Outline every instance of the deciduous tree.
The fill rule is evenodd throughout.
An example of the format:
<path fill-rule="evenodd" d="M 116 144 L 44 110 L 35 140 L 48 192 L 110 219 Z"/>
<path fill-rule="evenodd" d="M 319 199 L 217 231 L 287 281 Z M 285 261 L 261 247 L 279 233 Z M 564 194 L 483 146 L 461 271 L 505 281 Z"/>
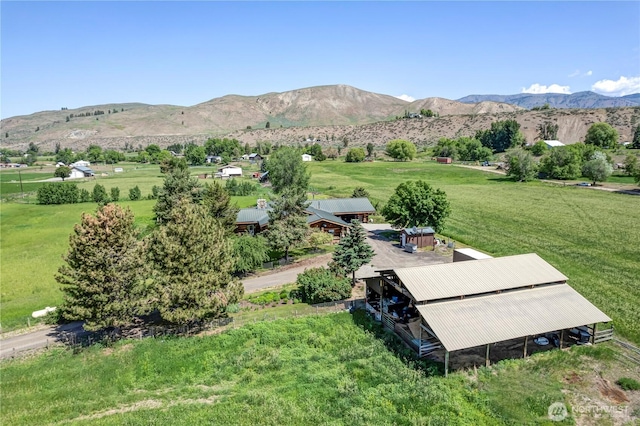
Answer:
<path fill-rule="evenodd" d="M 146 290 L 144 282 L 145 273 L 144 246 L 138 239 L 138 232 L 134 225 L 134 217 L 131 211 L 114 204 L 108 204 L 98 209 L 95 216 L 86 213 L 82 215 L 81 223 L 76 225 L 70 237 L 70 247 L 68 253 L 64 256 L 65 264 L 60 267 L 56 279 L 63 287 L 64 301 L 61 309 L 63 317 L 69 320 L 85 320 L 84 329 L 95 330 L 114 327 L 119 328 L 129 325 L 136 315 L 146 312 L 148 304 L 145 298 Z"/>
<path fill-rule="evenodd" d="M 510 148 L 520 145 L 525 140 L 520 130 L 520 126 L 518 122 L 514 120 L 505 120 L 503 121 L 492 122 L 490 129 L 477 131 L 475 137 L 477 139 L 481 141 L 482 145 L 491 149 L 495 152 L 503 152 Z"/>
<path fill-rule="evenodd" d="M 579 152 L 566 146 L 562 147 L 556 147 L 550 150 L 542 159 L 540 163 L 539 170 L 549 178 L 556 179 L 576 179 L 580 174 L 582 161 Z"/>
<path fill-rule="evenodd" d="M 351 295 L 352 289 L 347 278 L 336 277 L 329 269 L 321 268 L 311 268 L 298 275 L 296 282 L 297 282 L 301 298 L 305 303 L 313 304 L 341 300 L 348 299 Z"/>
<path fill-rule="evenodd" d="M 234 269 L 234 273 L 245 274 L 261 267 L 263 263 L 269 261 L 268 247 L 265 239 L 261 236 L 242 235 L 233 239 L 233 247 L 235 264 Z"/>
<path fill-rule="evenodd" d="M 352 286 L 355 286 L 355 273 L 361 266 L 370 262 L 374 254 L 374 251 L 366 239 L 366 232 L 358 220 L 353 219 L 349 227 L 347 234 L 342 236 L 338 246 L 333 255 L 333 261 L 338 270 L 342 270 L 347 274 L 352 274 Z"/>
<path fill-rule="evenodd" d="M 62 182 L 63 181 L 71 175 L 71 168 L 67 166 L 60 166 L 59 168 L 58 166 L 54 172 L 54 177 L 58 177 L 62 178 Z"/>
<path fill-rule="evenodd" d="M 382 214 L 395 228 L 418 227 L 431 226 L 435 231 L 439 233 L 443 230 L 446 219 L 450 213 L 450 205 L 445 192 L 439 189 L 432 188 L 426 181 L 419 180 L 417 181 L 408 181 L 401 184 L 397 187 L 387 203 L 382 210 Z"/>
<path fill-rule="evenodd" d="M 607 123 L 601 122 L 599 123 L 595 123 L 591 125 L 586 134 L 584 143 L 586 144 L 593 145 L 604 148 L 615 148 L 618 141 L 618 134 L 617 130 Z"/>
<path fill-rule="evenodd" d="M 302 160 L 300 151 L 291 147 L 281 147 L 270 156 L 267 165 L 267 169 L 274 193 L 278 194 L 288 188 L 294 188 L 299 191 L 306 192 L 308 188 L 310 177 L 306 165 Z"/>
<path fill-rule="evenodd" d="M 243 294 L 242 284 L 233 276 L 235 261 L 233 257 L 233 245 L 224 228 L 209 214 L 204 206 L 193 203 L 184 197 L 170 211 L 165 225 L 157 228 L 151 236 L 149 244 L 148 259 L 153 270 L 153 286 L 158 310 L 163 319 L 171 323 L 184 325 L 200 323 L 205 320 L 224 316 L 227 306 L 238 302 Z"/>
<path fill-rule="evenodd" d="M 365 157 L 365 153 L 364 149 L 360 147 L 355 147 L 357 148 L 351 148 L 347 153 L 345 160 L 347 162 L 360 162 L 364 161 Z"/>
<path fill-rule="evenodd" d="M 537 171 L 537 166 L 530 152 L 526 151 L 521 148 L 515 148 L 507 151 L 507 175 L 520 182 L 532 180 L 534 178 Z"/>
<path fill-rule="evenodd" d="M 585 162 L 582 168 L 582 175 L 592 180 L 594 186 L 597 181 L 603 182 L 607 180 L 613 171 L 613 167 L 607 160 L 606 156 L 603 152 L 597 151 L 593 155 L 589 161 Z"/>
<path fill-rule="evenodd" d="M 636 173 L 640 168 L 640 164 L 637 156 L 633 154 L 628 154 L 630 155 L 627 155 L 624 161 L 625 174 L 629 176 L 634 176 Z"/>
<path fill-rule="evenodd" d="M 386 153 L 391 157 L 397 160 L 404 161 L 412 160 L 415 156 L 417 151 L 415 145 L 409 141 L 400 139 L 396 139 L 389 142 L 386 146 Z"/>

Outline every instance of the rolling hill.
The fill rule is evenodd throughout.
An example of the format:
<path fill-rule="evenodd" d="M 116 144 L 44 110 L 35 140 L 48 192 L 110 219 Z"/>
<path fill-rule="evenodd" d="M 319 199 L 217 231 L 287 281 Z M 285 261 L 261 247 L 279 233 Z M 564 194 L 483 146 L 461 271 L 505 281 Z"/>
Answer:
<path fill-rule="evenodd" d="M 541 111 L 530 111 L 507 103 L 484 100 L 477 103 L 468 103 L 439 98 L 429 98 L 408 102 L 391 96 L 369 92 L 345 85 L 331 85 L 253 96 L 228 95 L 188 107 L 175 105 L 150 105 L 138 103 L 97 105 L 70 110 L 46 111 L 1 120 L 2 131 L 0 147 L 25 150 L 30 142 L 40 146 L 42 151 L 52 151 L 56 145 L 81 150 L 94 143 L 106 148 L 143 147 L 153 142 L 163 147 L 175 143 L 202 142 L 209 137 L 234 137 L 245 143 L 264 141 L 289 144 L 302 142 L 312 136 L 327 145 L 337 144 L 346 136 L 352 145 L 382 145 L 394 138 L 406 138 L 420 144 L 430 144 L 442 137 L 472 136 L 476 130 L 488 128 L 492 121 L 512 118 L 518 120 L 528 141 L 536 138 L 536 127 L 546 120 L 559 124 L 559 139 L 570 143 L 582 140 L 589 126 L 595 122 L 607 121 L 619 130 L 621 141 L 630 140 L 634 127 L 640 120 L 640 108 L 634 107 L 607 109 L 552 109 Z M 430 109 L 440 116 L 432 118 L 398 119 L 408 112 L 418 112 L 422 109 Z M 635 99 L 631 94 L 629 103 Z"/>

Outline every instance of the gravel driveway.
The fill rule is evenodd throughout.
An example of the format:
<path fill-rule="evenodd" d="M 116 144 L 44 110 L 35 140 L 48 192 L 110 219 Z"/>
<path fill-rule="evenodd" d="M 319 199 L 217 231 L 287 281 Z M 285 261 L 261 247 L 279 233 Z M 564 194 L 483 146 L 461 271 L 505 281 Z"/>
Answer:
<path fill-rule="evenodd" d="M 423 266 L 430 264 L 447 263 L 452 261 L 452 256 L 443 256 L 437 252 L 429 251 L 420 251 L 416 253 L 406 253 L 396 242 L 395 244 L 380 234 L 384 231 L 394 230 L 389 224 L 370 224 L 363 224 L 363 226 L 368 232 L 368 241 L 374 249 L 375 253 L 371 263 L 360 268 L 356 273 L 356 278 L 363 278 L 377 275 L 374 270 L 389 269 L 403 267 Z"/>

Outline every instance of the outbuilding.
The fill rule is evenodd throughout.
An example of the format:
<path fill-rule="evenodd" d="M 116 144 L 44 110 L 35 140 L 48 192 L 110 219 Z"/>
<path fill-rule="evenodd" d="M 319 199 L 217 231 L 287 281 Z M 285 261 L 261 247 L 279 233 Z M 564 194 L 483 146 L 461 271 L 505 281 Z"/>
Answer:
<path fill-rule="evenodd" d="M 568 345 L 573 341 L 578 344 L 601 342 L 612 338 L 613 328 L 598 329 L 597 324 L 611 322 L 610 318 L 567 284 L 567 277 L 535 253 L 519 255 L 378 271 L 379 276 L 365 279 L 366 309 L 386 327 L 393 331 L 422 357 L 427 356 L 444 362 L 446 375 L 448 371 L 450 353 L 460 351 L 480 351 L 487 367 L 490 363 L 492 347 L 516 348 L 522 356 L 527 356 L 532 349 L 528 344 L 535 340 L 537 346 L 544 336 L 548 347 Z"/>
<path fill-rule="evenodd" d="M 417 248 L 430 247 L 435 247 L 435 231 L 430 227 L 422 227 L 420 228 L 415 227 L 411 228 L 406 228 L 401 231 L 401 244 L 403 248 L 407 244 L 415 244 Z"/>
<path fill-rule="evenodd" d="M 307 154 L 302 154 L 302 161 L 305 162 L 309 162 L 313 161 L 313 157 L 311 155 Z"/>
<path fill-rule="evenodd" d="M 92 169 L 91 169 L 87 167 L 79 166 L 75 166 L 71 168 L 71 172 L 69 178 L 70 179 L 93 177 L 95 175 Z"/>
<path fill-rule="evenodd" d="M 236 176 L 241 177 L 242 175 L 242 168 L 235 166 L 225 166 L 219 169 L 220 178 L 221 177 L 223 178 L 236 177 Z"/>

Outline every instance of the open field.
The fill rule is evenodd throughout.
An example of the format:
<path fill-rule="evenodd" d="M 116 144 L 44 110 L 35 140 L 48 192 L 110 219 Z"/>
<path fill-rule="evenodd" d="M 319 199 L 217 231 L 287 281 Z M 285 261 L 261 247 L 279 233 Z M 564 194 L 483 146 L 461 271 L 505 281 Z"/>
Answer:
<path fill-rule="evenodd" d="M 640 274 L 640 201 L 638 197 L 573 187 L 565 187 L 536 182 L 524 184 L 512 182 L 499 175 L 429 162 L 382 162 L 351 164 L 335 161 L 311 163 L 312 186 L 324 196 L 349 196 L 356 186 L 364 186 L 370 193 L 373 204 L 382 206 L 397 185 L 406 179 L 424 179 L 447 192 L 452 204 L 452 213 L 444 233 L 463 243 L 497 255 L 536 252 L 570 278 L 569 283 L 597 306 L 614 319 L 617 333 L 636 342 L 640 343 L 640 295 L 637 278 Z M 2 227 L 1 304 L 3 330 L 25 325 L 28 316 L 33 310 L 58 304 L 61 296 L 53 277 L 67 248 L 68 237 L 83 211 L 94 211 L 94 203 L 62 206 L 44 206 L 1 203 L 0 208 Z M 144 195 L 150 191 L 152 185 L 161 185 L 161 175 L 155 165 L 95 180 L 107 187 L 120 186 L 122 198 L 126 198 L 129 187 L 140 184 Z M 153 201 L 124 202 L 132 206 L 138 225 L 147 226 L 151 223 Z M 240 207 L 253 205 L 257 196 L 236 197 Z M 94 181 L 81 184 L 93 188 Z"/>
<path fill-rule="evenodd" d="M 446 191 L 452 206 L 452 214 L 447 223 L 444 233 L 461 242 L 498 256 L 536 252 L 570 278 L 568 283 L 615 320 L 616 332 L 640 344 L 640 294 L 638 290 L 640 267 L 640 197 L 535 182 L 515 183 L 499 175 L 430 162 L 422 163 L 403 163 L 381 162 L 346 165 L 342 163 L 328 161 L 321 163 L 313 163 L 311 184 L 321 191 L 337 196 L 349 196 L 355 186 L 363 186 L 369 191 L 373 203 L 384 203 L 398 184 L 406 180 L 422 179 Z"/>
<path fill-rule="evenodd" d="M 110 347 L 95 345 L 77 352 L 56 348 L 37 357 L 0 363 L 3 387 L 12 391 L 3 394 L 2 423 L 6 425 L 63 423 L 111 425 L 130 424 L 258 424 L 273 425 L 296 424 L 390 424 L 481 425 L 550 424 L 546 412 L 553 402 L 566 402 L 572 416 L 580 416 L 577 409 L 586 402 L 619 407 L 619 411 L 599 417 L 608 424 L 620 424 L 638 417 L 639 394 L 628 392 L 629 403 L 607 401 L 595 383 L 614 382 L 622 374 L 637 375 L 638 369 L 627 362 L 608 344 L 539 353 L 525 360 L 502 361 L 492 367 L 454 373 L 445 379 L 431 365 L 409 361 L 393 336 L 384 332 L 358 312 L 354 316 L 344 313 L 260 322 L 215 335 L 183 338 L 154 338 L 121 341 Z M 574 424 L 574 418 L 568 418 L 563 424 Z M 598 417 L 586 414 L 587 421 Z"/>

